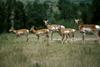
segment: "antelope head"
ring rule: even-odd
[[[81,19],[75,19],[75,23],[78,24],[79,24],[80,20]]]
[[[47,20],[43,20],[43,22],[46,24],[44,25],[48,25],[48,20],[46,19]]]
[[[16,29],[15,31],[14,27],[11,27],[9,30],[9,32],[13,32],[16,33]]]

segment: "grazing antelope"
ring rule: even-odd
[[[26,35],[27,39],[26,41],[28,41],[28,37],[29,31],[28,29],[23,29],[15,30],[12,26],[10,30],[9,31],[9,32],[13,32],[17,35],[15,36]]]
[[[69,37],[73,37],[74,38],[76,30],[77,29],[69,28],[65,28],[71,31],[69,32],[72,34],[69,34]]]
[[[56,32],[58,32],[58,30],[61,26],[61,28],[65,28],[66,27],[62,25],[52,24],[48,24],[48,20],[46,19],[47,20],[43,20],[43,21],[49,30],[50,30],[51,34],[51,41],[53,39],[52,36],[53,38],[53,33]]]
[[[42,35],[46,36],[47,39],[49,39],[49,29],[43,29],[35,30],[34,27],[34,26],[30,29],[30,33],[31,32],[34,34],[36,34],[38,40],[40,37],[40,35]]]
[[[60,26],[59,31],[60,36],[61,34],[62,40],[62,45],[64,43],[64,39],[68,39],[71,35],[74,37],[74,34],[76,30],[75,29],[67,28],[61,28]]]
[[[96,35],[97,38],[98,36],[97,35],[97,31],[100,30],[100,26],[99,25],[91,24],[83,24],[81,20],[79,19],[75,19],[75,23],[77,23],[79,27],[79,30],[82,34],[82,39],[84,42],[86,33],[94,33],[92,34]]]

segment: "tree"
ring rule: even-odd
[[[95,24],[100,24],[100,0],[93,0],[91,8],[91,10],[93,14],[92,18],[92,22]]]
[[[2,21],[0,19],[0,22],[3,22],[1,23],[0,24],[3,26],[0,26],[1,27],[3,28],[1,28],[0,29],[2,29],[2,32],[8,32],[8,31],[10,27],[10,16],[13,8],[14,9],[15,8],[15,4],[16,0],[7,0],[5,1],[1,0],[0,2],[1,6],[0,4],[0,9],[1,15],[0,13]]]
[[[75,17],[77,13],[77,8],[76,4],[73,3],[68,0],[59,0],[58,3],[58,5],[57,5],[59,9],[61,14],[61,18],[66,19],[70,19]]]
[[[4,31],[5,27],[4,28],[5,24],[4,22],[5,18],[5,3],[1,0],[0,3],[0,33]]]
[[[47,18],[49,21],[50,22],[54,22],[55,20],[54,13],[55,5],[56,7],[55,3],[49,0],[47,0],[43,3],[46,4],[47,4],[48,7],[47,12]]]
[[[91,23],[91,18],[92,14],[90,8],[90,4],[89,3],[81,2],[79,4],[79,9],[81,12],[81,16],[80,17],[83,21],[85,23]]]
[[[32,22],[29,22],[32,24],[30,25],[35,25],[37,27],[43,27],[44,26],[43,19],[47,17],[47,13],[48,5],[44,3],[40,3],[40,2],[36,0],[32,3],[28,3],[26,7],[28,7],[26,9],[27,17],[28,15],[28,20]]]
[[[10,18],[11,10],[15,8],[15,4],[16,0],[5,0],[7,1],[1,0],[0,3],[0,20],[1,24],[0,22],[1,27],[0,25],[1,28],[0,28],[2,32],[7,32],[10,26]]]
[[[24,4],[20,1],[16,1],[15,14],[15,24],[16,28],[26,28],[26,17],[24,9],[25,10],[24,8]]]

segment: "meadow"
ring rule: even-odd
[[[92,35],[87,36],[86,39],[87,39],[89,40],[87,40],[86,41],[84,45],[81,40],[70,41],[71,40],[66,41],[66,43],[62,44],[61,45],[61,40],[58,40],[62,38],[57,34],[54,34],[54,40],[50,40],[49,43],[49,45],[47,45],[47,43],[44,37],[41,37],[40,40],[37,40],[36,36],[33,34],[29,34],[29,40],[27,43],[26,40],[25,36],[17,37],[16,38],[15,34],[11,33],[2,33],[4,34],[0,34],[0,67],[100,67],[100,43],[99,45],[97,41],[96,41],[94,36]],[[79,33],[75,35],[75,38],[79,38],[81,39],[81,37]],[[88,38],[92,38],[95,40],[90,40]]]

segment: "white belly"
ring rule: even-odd
[[[23,34],[23,32],[21,31],[19,32],[17,33],[19,34]]]
[[[64,33],[68,33],[67,34],[71,32],[69,31],[64,31]]]
[[[92,32],[92,29],[90,28],[84,28],[80,31],[87,32]]]

